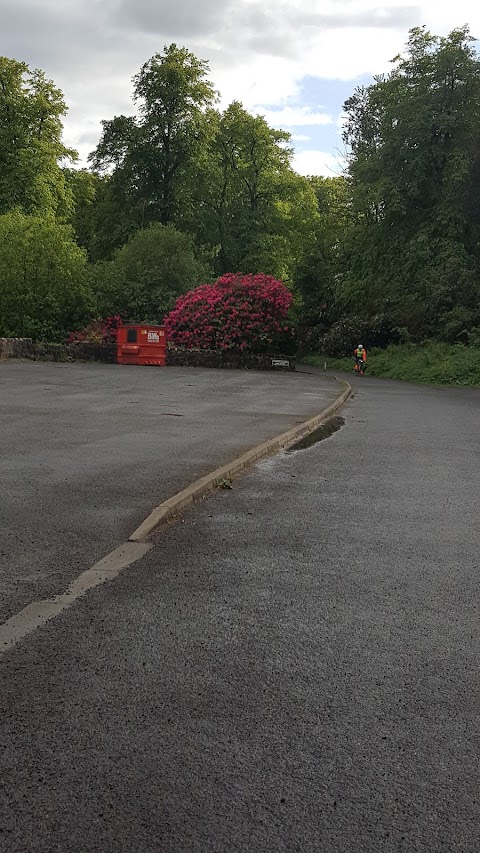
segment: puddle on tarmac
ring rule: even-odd
[[[331,436],[345,424],[345,419],[342,417],[334,416],[295,444],[288,448],[286,452],[291,452],[308,449],[317,443]]]

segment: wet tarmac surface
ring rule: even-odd
[[[183,520],[155,537],[155,547],[147,556],[19,644],[0,660],[1,695],[0,776],[0,848],[10,853],[274,853],[475,853],[479,848],[480,732],[480,488],[480,392],[419,388],[364,378],[356,384],[354,400],[344,408],[345,427],[308,449],[267,459],[233,484],[187,512]]]
[[[70,581],[126,539],[156,505],[225,462],[321,411],[338,395],[338,384],[322,376],[277,372],[203,370],[191,368],[149,368],[91,364],[0,363],[0,621],[36,599],[63,592]]]

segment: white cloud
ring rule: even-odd
[[[425,24],[440,35],[468,21],[475,35],[480,37],[480,4],[475,0],[459,0],[454,4],[421,0],[222,0],[89,0],[2,0],[2,53],[44,69],[64,91],[70,110],[66,125],[67,142],[80,148],[83,157],[97,140],[100,120],[122,112],[132,112],[131,79],[144,61],[172,41],[186,45],[199,56],[210,61],[213,82],[221,92],[223,105],[236,98],[251,110],[261,104],[270,105],[268,118],[285,127],[320,126],[331,119],[317,108],[307,121],[308,111],[301,108],[300,83],[306,75],[333,81],[352,81],[360,75],[387,71],[390,59],[401,50],[410,27]],[[277,112],[272,106],[283,108]]]
[[[333,118],[326,113],[312,110],[307,107],[294,107],[286,106],[279,110],[265,109],[258,107],[254,110],[263,116],[271,126],[279,128],[303,127],[308,126],[328,125],[333,124]]]
[[[326,177],[332,177],[343,174],[344,162],[340,156],[331,153],[312,149],[310,150],[297,151],[294,156],[293,161],[293,168],[300,174],[305,176],[314,175],[318,175]]]
[[[292,134],[291,137],[292,142],[306,142],[311,140],[311,137],[307,135],[299,134]]]

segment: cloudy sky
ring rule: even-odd
[[[148,58],[171,42],[184,45],[210,64],[212,78],[225,106],[233,99],[242,101],[247,108],[265,115],[271,124],[289,130],[294,137],[296,169],[304,174],[334,174],[340,170],[342,147],[340,132],[342,104],[358,84],[371,81],[371,75],[388,69],[389,60],[401,50],[410,27],[425,24],[437,34],[447,34],[452,28],[469,23],[475,37],[480,37],[480,2],[474,0],[339,0],[1,0],[0,53],[43,69],[64,92],[70,110],[65,123],[65,141],[85,158],[98,141],[100,120],[121,113],[132,113],[131,78]]]

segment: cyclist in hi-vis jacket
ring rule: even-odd
[[[360,343],[354,351],[355,363],[355,370],[358,372],[364,372],[366,364],[367,358],[367,353],[365,348]]]

